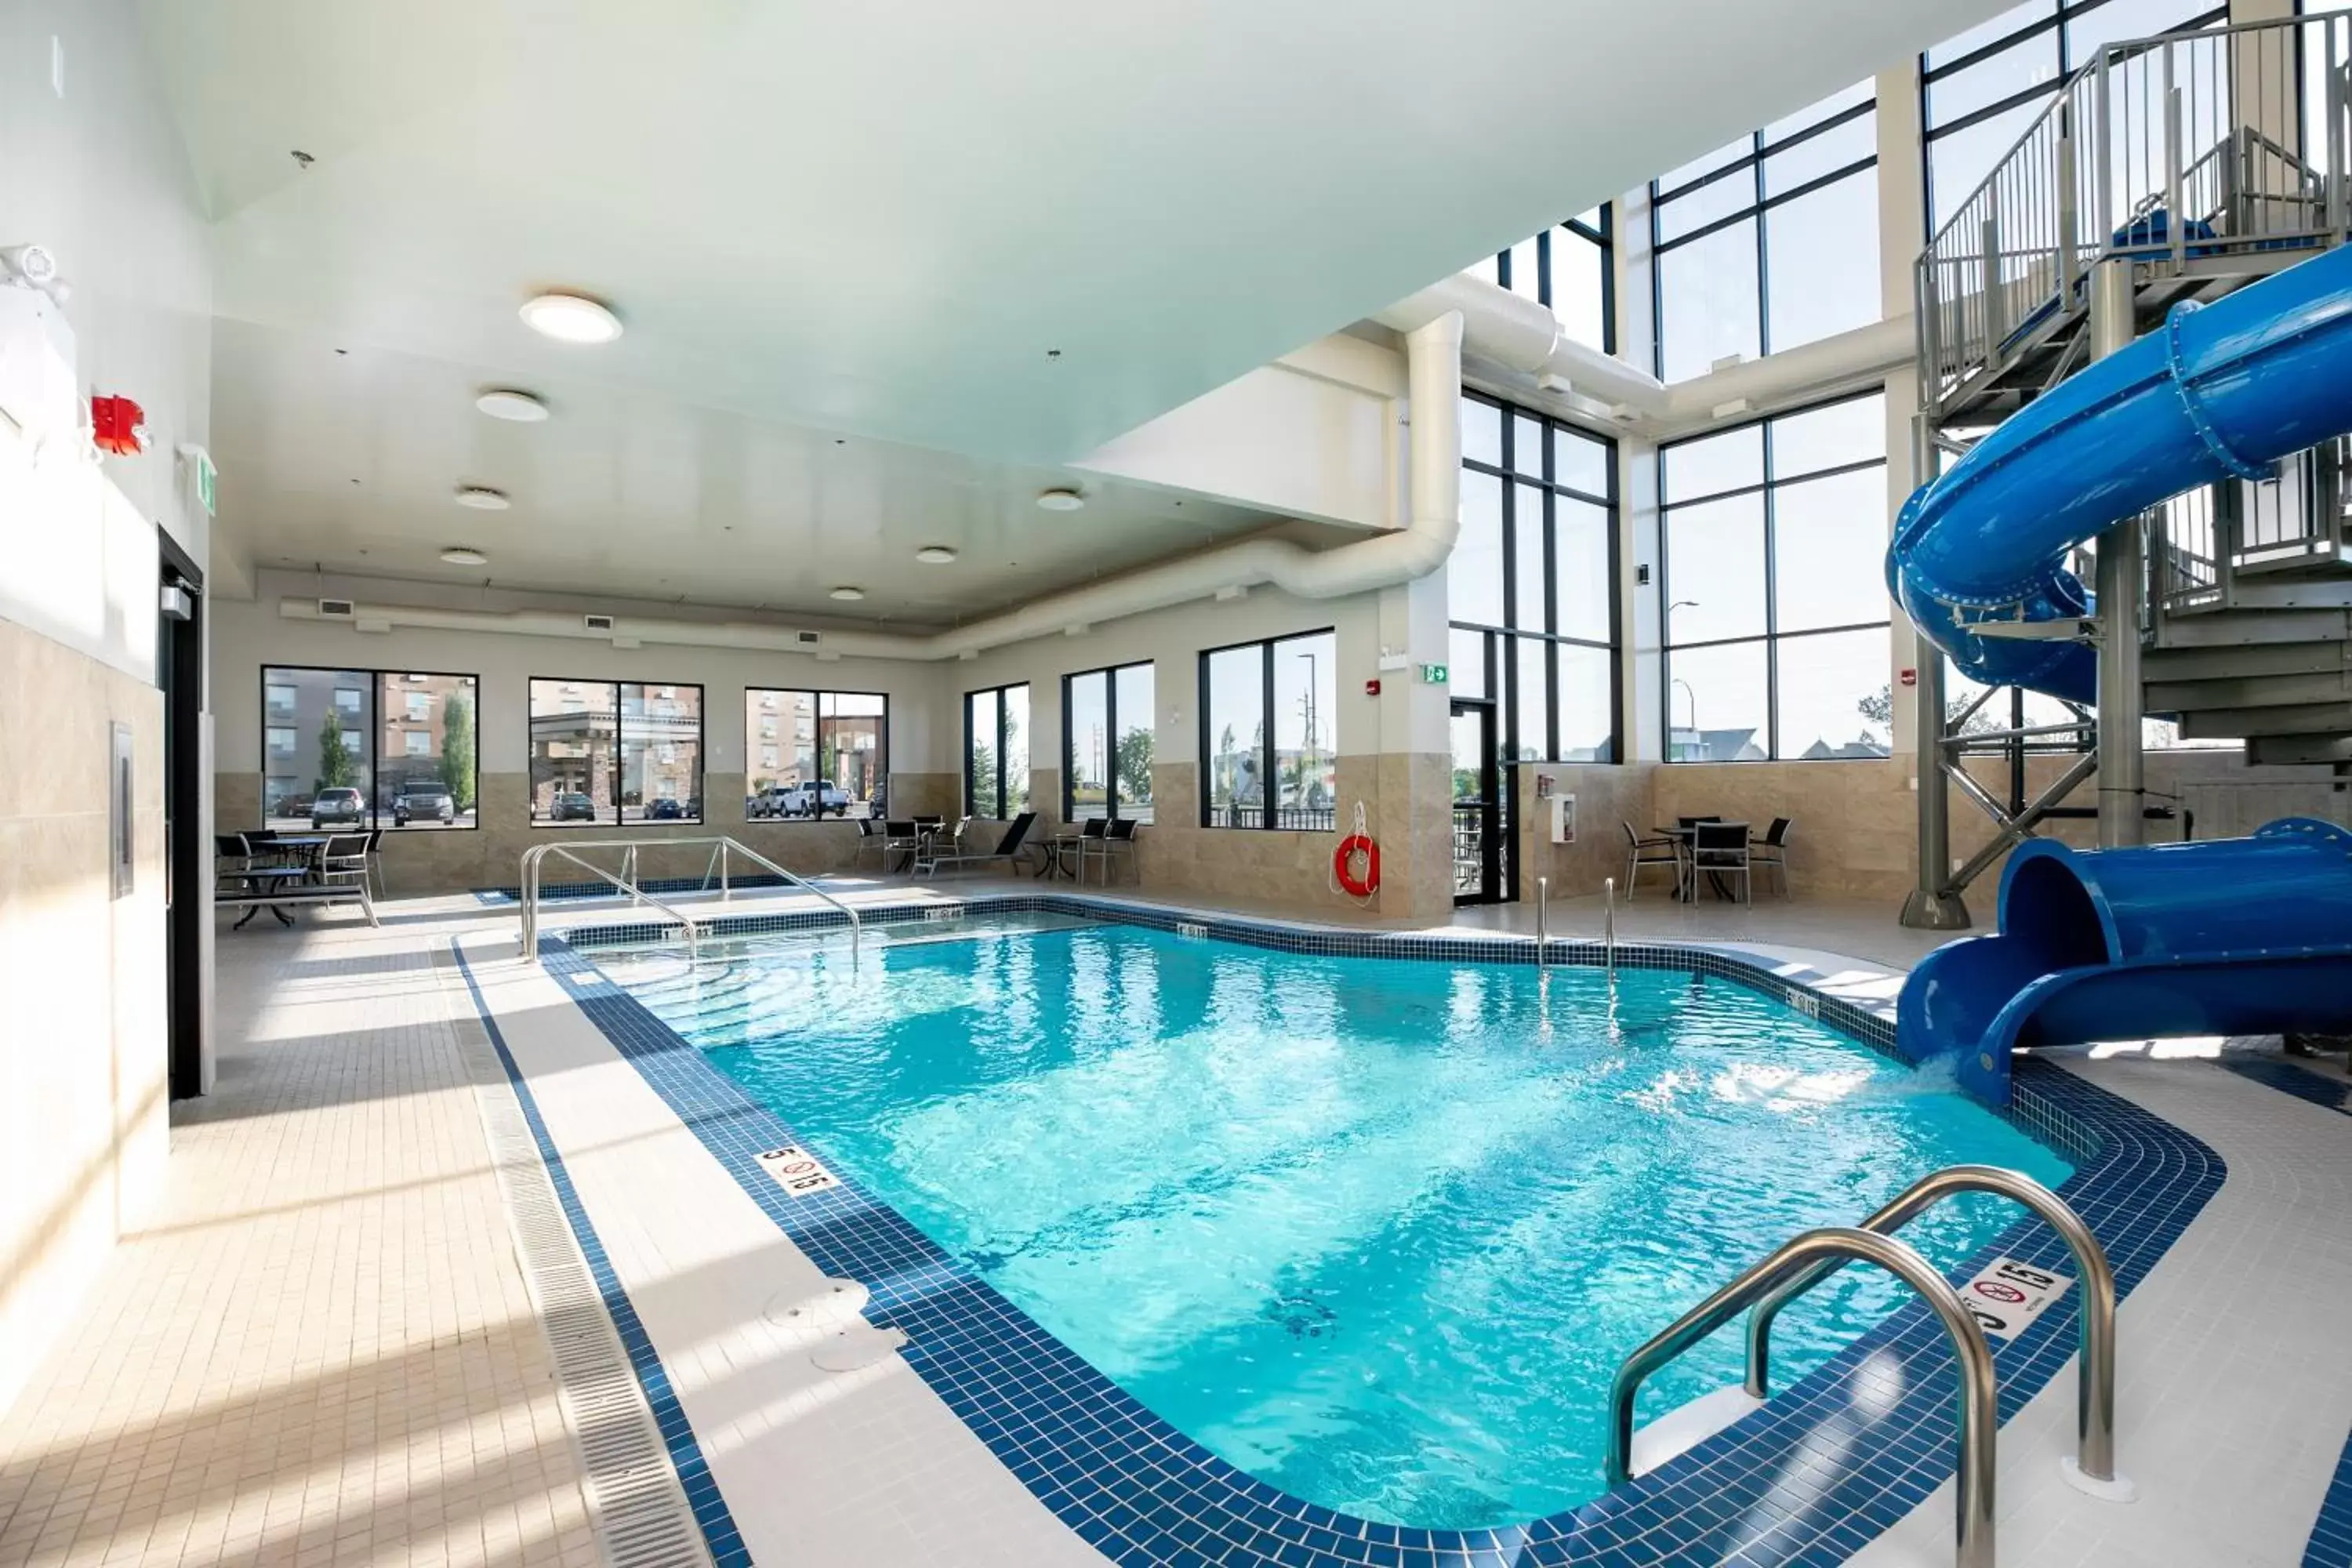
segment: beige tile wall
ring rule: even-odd
[[[66,1324],[119,1237],[150,1207],[161,1187],[167,1144],[162,697],[155,689],[9,621],[0,618],[0,1408],[6,1405],[43,1351]],[[110,724],[131,724],[135,742],[134,892],[121,900],[112,896],[110,835]]]
[[[744,819],[742,774],[713,773],[705,775],[708,820],[702,824],[532,827],[528,821],[529,781],[522,773],[482,773],[478,829],[411,829],[386,832],[381,858],[386,894],[393,898],[517,886],[521,854],[537,845],[616,838],[662,840],[728,836],[797,873],[809,875],[857,868],[859,835],[856,823],[835,818],[819,823]],[[892,773],[889,796],[891,815],[953,814],[961,785],[952,773]],[[258,775],[242,771],[215,777],[215,818],[223,832],[257,825],[260,821]],[[638,872],[646,879],[703,875],[711,863],[709,846],[641,849]],[[550,883],[591,879],[584,870],[561,870],[561,857],[549,857],[541,875]],[[597,863],[617,865],[613,855],[605,853]],[[861,861],[867,869],[876,864],[870,854]]]

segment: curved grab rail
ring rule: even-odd
[[[2096,1481],[2114,1482],[2115,1329],[2116,1292],[2114,1275],[2102,1247],[2074,1210],[2044,1186],[2017,1172],[1985,1165],[1959,1165],[1940,1170],[1920,1180],[1860,1223],[1859,1229],[1889,1235],[1942,1200],[1964,1192],[1988,1192],[2010,1198],[2039,1215],[2069,1244],[2082,1276],[2083,1300],[2078,1374],[2078,1469]],[[1775,1317],[1792,1300],[1843,1268],[1843,1258],[1829,1258],[1797,1272],[1758,1302],[1748,1327],[1746,1392],[1758,1399],[1769,1396],[1770,1330]]]
[[[1953,1342],[1959,1363],[1958,1410],[1958,1568],[1994,1568],[1995,1436],[1998,1423],[1997,1389],[1990,1348],[1980,1328],[1948,1281],[1910,1246],[1894,1237],[1857,1227],[1822,1227],[1800,1234],[1726,1285],[1633,1352],[1621,1368],[1612,1385],[1608,1479],[1612,1487],[1630,1481],[1635,1397],[1645,1377],[1723,1326],[1755,1300],[1775,1289],[1794,1274],[1857,1258],[1874,1264],[1901,1279],[1929,1305]]]
[[[538,881],[541,860],[551,851],[611,884],[617,891],[651,905],[679,922],[688,938],[690,959],[698,964],[698,928],[693,920],[621,877],[581,858],[568,846],[542,844],[524,852],[524,956],[534,960],[538,955],[537,932]]]
[[[536,845],[523,852],[520,862],[522,948],[525,958],[537,959],[541,864],[547,855],[554,852],[613,886],[617,893],[654,906],[686,928],[692,951],[698,961],[698,931],[694,921],[637,886],[635,870],[636,850],[645,847],[714,847],[719,868],[722,901],[731,896],[730,856],[738,853],[843,913],[851,934],[854,970],[862,966],[862,921],[856,910],[834,895],[738,841],[724,836],[573,841]],[[583,859],[573,850],[609,848],[627,851],[624,872],[616,876]]]

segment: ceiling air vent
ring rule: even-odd
[[[318,614],[323,618],[352,619],[354,614],[353,602],[347,599],[335,599],[322,598],[318,601]]]
[[[585,628],[591,632],[610,633],[614,629],[614,617],[609,615],[588,614],[584,616]]]
[[[814,646],[822,640],[822,633],[811,630],[795,631],[795,641],[802,646]]]

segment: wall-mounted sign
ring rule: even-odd
[[[1447,665],[1440,663],[1423,664],[1420,667],[1420,679],[1426,684],[1444,685],[1449,681],[1450,673]]]

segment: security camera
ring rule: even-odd
[[[54,253],[37,244],[0,247],[0,263],[13,278],[37,289],[46,289],[58,280],[58,268]]]

